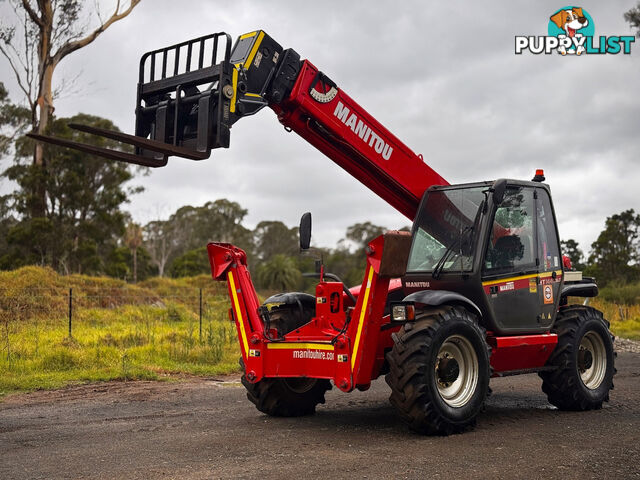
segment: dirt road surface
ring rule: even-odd
[[[620,353],[617,362],[618,371],[611,400],[600,412],[560,412],[549,405],[540,388],[541,380],[535,375],[492,379],[492,393],[474,431],[448,437],[422,437],[408,432],[388,402],[388,388],[381,378],[368,391],[345,394],[333,389],[315,416],[295,419],[270,418],[259,413],[247,400],[237,378],[186,380],[178,383],[136,382],[97,384],[9,397],[0,404],[0,479],[149,479],[267,478],[434,478],[619,479],[640,478],[640,354]]]

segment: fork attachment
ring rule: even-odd
[[[231,61],[231,36],[222,32],[201,37],[160,49],[145,53],[140,60],[137,94],[135,136],[168,145],[164,148],[156,144],[133,143],[136,147],[136,154],[156,158],[160,155],[174,155],[199,160],[209,157],[211,149],[229,146],[231,120],[230,113],[233,91],[232,78],[234,69]],[[221,46],[223,50],[223,56],[218,55]]]
[[[208,159],[211,149],[229,146],[231,124],[237,119],[230,116],[231,100],[235,101],[235,86],[231,84],[235,69],[231,61],[231,36],[222,32],[201,37],[160,49],[145,53],[140,60],[137,93],[135,135],[78,124],[69,124],[70,128],[98,136],[112,139],[135,147],[135,154],[88,145],[70,140],[31,133],[27,135],[36,140],[82,151],[114,160],[151,167],[160,167],[166,165],[169,156],[178,156],[193,160]]]
[[[301,64],[299,55],[292,49],[285,50],[261,29],[239,36],[232,49],[231,37],[223,32],[208,35],[146,53],[141,57],[137,90],[135,135],[83,125],[69,124],[72,129],[115,140],[135,147],[135,154],[92,146],[65,139],[49,137],[33,133],[27,135],[37,140],[83,151],[115,160],[153,167],[165,166],[169,156],[177,156],[193,160],[201,160],[209,157],[212,149],[230,147],[230,127],[242,117],[253,115],[266,106],[273,106],[286,100],[299,74]]]

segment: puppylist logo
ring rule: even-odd
[[[552,54],[554,51],[564,56],[569,55],[581,56],[585,54],[629,54],[631,50],[631,45],[635,40],[635,36],[595,36],[594,20],[589,13],[581,7],[568,6],[555,11],[549,18],[547,36],[515,36],[515,54],[521,54],[526,51],[535,54]]]

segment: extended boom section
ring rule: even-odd
[[[285,103],[270,105],[277,113],[281,122],[304,138],[349,173],[410,219],[414,218],[422,195],[431,185],[449,185],[446,181],[423,161],[422,157],[416,154],[333,82],[308,61],[303,61],[300,75]]]
[[[448,185],[446,181],[409,148],[349,96],[327,76],[292,49],[285,49],[261,29],[240,36],[232,47],[229,35],[223,31],[145,53],[140,60],[136,107],[135,135],[74,124],[70,128],[115,140],[135,147],[135,153],[95,147],[70,140],[30,134],[31,138],[61,146],[77,149],[113,160],[153,167],[166,166],[171,155],[197,161],[208,158],[214,149],[230,147],[231,126],[242,118],[253,115],[268,106],[274,111],[287,130],[294,131],[410,219],[414,218],[422,195],[431,185]]]

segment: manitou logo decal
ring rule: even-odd
[[[408,281],[410,282],[406,282],[406,287],[409,288],[430,288],[430,282],[422,281]]]
[[[552,54],[554,51],[562,55],[573,55],[580,56],[584,54],[629,54],[631,50],[631,45],[635,40],[635,36],[594,36],[595,30],[593,19],[589,13],[581,7],[568,6],[555,11],[549,18],[547,36],[515,36],[515,54],[521,54],[526,51],[535,54]]]
[[[366,143],[368,143],[369,147],[374,148],[376,153],[380,154],[384,160],[389,160],[393,151],[393,148],[385,142],[382,138],[372,131],[372,129],[361,120],[360,121],[355,113],[350,113],[349,108],[344,106],[339,100],[334,111],[334,115],[348,127]]]

